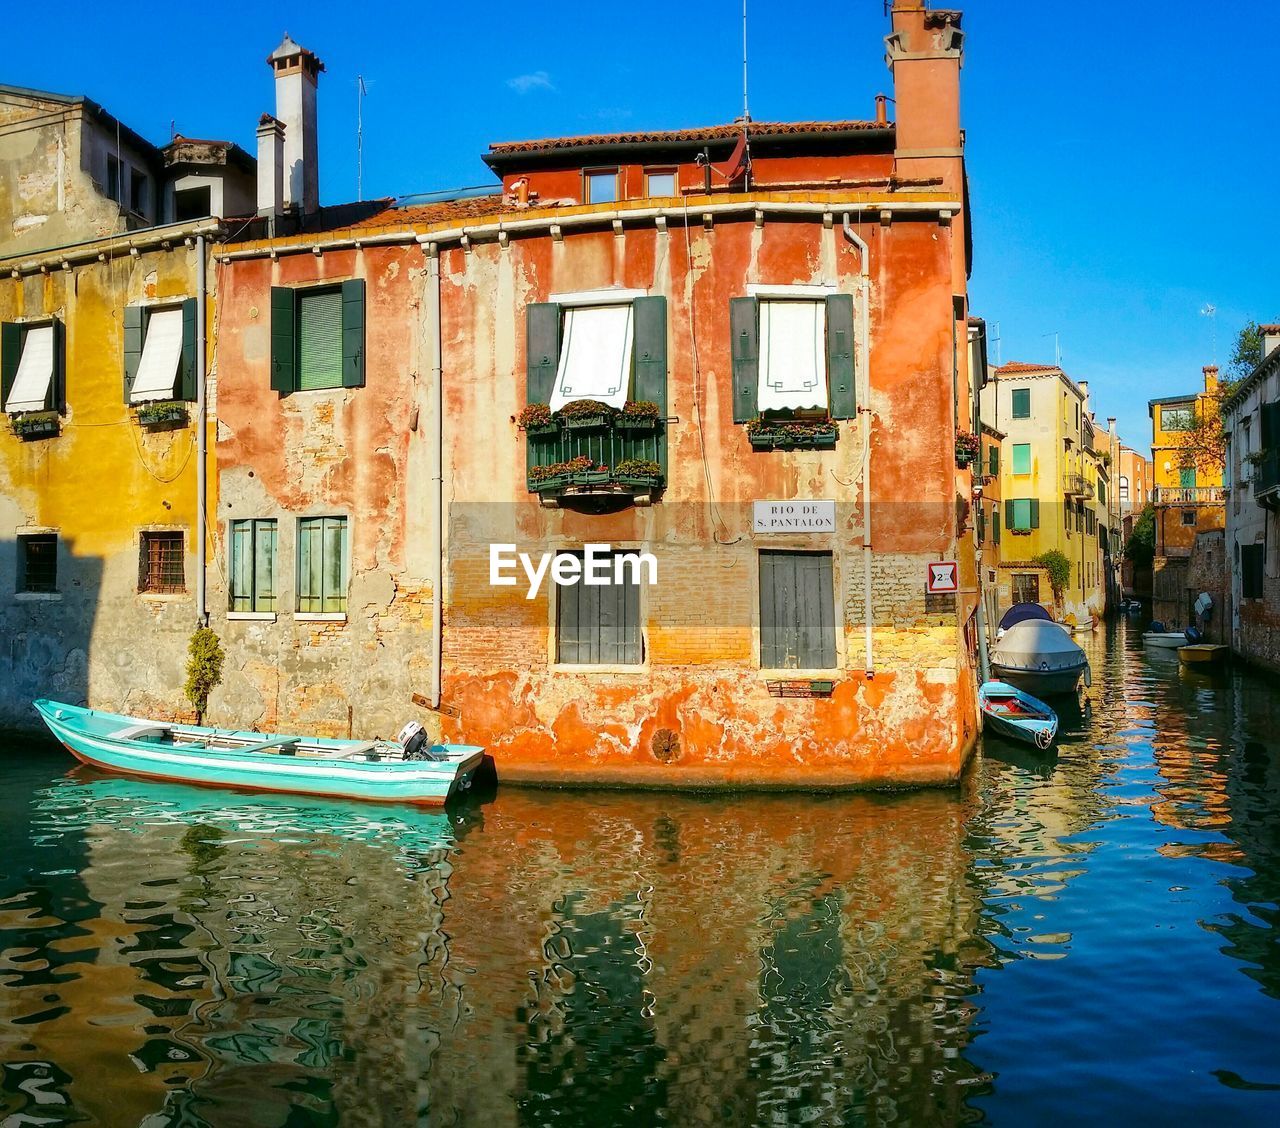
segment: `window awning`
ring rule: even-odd
[[[54,328],[47,325],[28,330],[25,334],[19,363],[8,399],[3,407],[7,413],[44,410],[47,404],[53,373]]]
[[[181,309],[155,311],[149,316],[143,350],[130,394],[130,403],[170,399],[174,397],[183,338],[183,319]]]
[[[760,303],[760,369],[757,405],[759,410],[825,409],[828,405],[825,348],[825,304],[819,301],[765,300]]]
[[[585,399],[597,400],[619,409],[625,404],[629,389],[633,344],[633,326],[632,305],[571,307],[566,310],[555,386],[550,401],[550,407],[553,412],[571,401]]]

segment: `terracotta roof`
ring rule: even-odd
[[[486,217],[496,214],[504,209],[504,199],[499,191],[492,195],[406,206],[396,206],[389,201],[382,201],[386,206],[376,212],[362,217],[346,225],[357,228],[391,227],[403,225],[428,224],[453,220],[463,220]]]
[[[1058,366],[1020,362],[1009,362],[996,369],[997,375],[1039,372],[1051,372],[1062,371]]]
[[[1280,333],[1280,324],[1264,324],[1258,326],[1259,330],[1271,334]]]
[[[610,146],[666,144],[677,145],[700,142],[736,140],[742,131],[740,122],[721,125],[676,130],[587,135],[492,143],[487,155],[500,157],[505,155]],[[748,137],[769,138],[785,136],[803,136],[892,129],[892,124],[873,121],[850,121],[765,123],[752,121],[747,127]]]

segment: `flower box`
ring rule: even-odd
[[[189,417],[187,405],[177,400],[144,404],[137,409],[137,418],[140,425],[151,426],[186,423]]]
[[[544,493],[558,491],[570,484],[571,476],[565,472],[540,478],[534,478],[531,474],[528,479],[528,489],[532,492]]]
[[[656,417],[644,416],[628,416],[623,413],[614,418],[614,426],[616,430],[638,433],[651,433],[657,430],[660,424],[661,420]]]
[[[523,428],[527,435],[534,436],[554,435],[559,433],[560,429],[560,424],[555,420],[548,422],[528,425]]]
[[[599,470],[577,471],[571,474],[572,485],[585,486],[600,485],[610,483],[610,474],[607,469]]]
[[[61,420],[57,412],[41,412],[14,416],[11,420],[11,428],[13,433],[24,440],[31,440],[56,436],[60,433]]]
[[[548,405],[540,403],[532,403],[523,408],[517,418],[517,425],[531,435],[555,434],[560,430],[559,423],[552,415]]]
[[[661,475],[615,475],[613,481],[618,485],[625,488],[635,490],[651,490],[659,487],[662,483]]]
[[[834,423],[813,424],[807,423],[782,423],[774,425],[749,426],[748,434],[753,449],[762,450],[815,449],[834,446],[838,438],[838,425]]]
[[[561,417],[566,430],[582,430],[603,429],[608,426],[610,419],[608,415],[602,414],[578,415]]]

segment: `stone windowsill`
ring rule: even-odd
[[[647,663],[637,664],[595,664],[591,665],[579,664],[552,663],[550,668],[552,673],[590,674],[594,675],[605,674],[613,675],[617,674],[626,675],[649,675],[650,669]]]
[[[33,602],[60,601],[64,598],[62,592],[48,592],[23,591],[14,593],[14,600],[22,602]]]
[[[139,597],[146,601],[157,602],[169,602],[186,601],[190,598],[187,592],[178,592],[170,593],[146,591],[138,592]]]
[[[345,612],[329,613],[319,613],[295,612],[293,617],[295,621],[319,622],[336,622],[343,623],[347,622],[348,617]]]
[[[226,618],[230,621],[248,621],[277,622],[277,614],[274,612],[257,612],[229,611]]]

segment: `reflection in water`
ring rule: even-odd
[[[0,1118],[146,1125],[764,1123],[1051,1121],[1079,1107],[1096,1119],[1274,1118],[1280,1111],[1280,1069],[1269,1046],[1280,1008],[1277,902],[1277,704],[1267,683],[1237,674],[1200,683],[1146,655],[1123,633],[1092,638],[1095,686],[1082,710],[1064,710],[1060,747],[1043,755],[992,738],[960,791],[898,795],[701,797],[501,791],[492,803],[445,814],[107,780],[25,752],[0,814]]]

